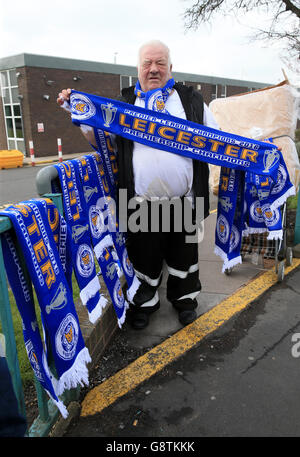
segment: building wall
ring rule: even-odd
[[[111,98],[115,98],[119,94],[120,86],[120,77],[117,75],[81,71],[79,72],[67,70],[31,67],[27,67],[22,69],[18,69],[25,77],[19,77],[19,93],[23,95],[22,106],[23,117],[27,155],[29,155],[29,140],[33,140],[35,157],[43,157],[57,154],[57,138],[61,138],[63,154],[69,154],[81,152],[84,153],[93,150],[87,142],[82,135],[78,127],[72,124],[69,114],[64,111],[57,105],[56,100],[59,92],[65,88],[70,88]],[[44,124],[44,132],[38,132],[38,123]],[[49,95],[49,100],[44,100],[43,95]],[[81,78],[77,81],[72,80],[74,76]]]

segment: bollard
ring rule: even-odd
[[[35,166],[35,159],[34,152],[33,141],[29,141],[29,145],[30,151],[31,162],[32,166]]]
[[[57,139],[58,149],[58,154],[59,162],[62,162],[62,148],[61,139],[59,138]]]

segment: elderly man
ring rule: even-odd
[[[130,309],[130,324],[136,329],[145,328],[149,322],[149,316],[160,307],[158,289],[162,279],[163,263],[166,262],[168,272],[167,289],[167,298],[178,312],[178,318],[182,325],[190,324],[196,317],[197,297],[201,289],[198,267],[198,243],[186,243],[187,231],[182,223],[182,230],[178,232],[173,219],[168,232],[164,231],[160,220],[159,231],[151,231],[151,203],[162,198],[172,199],[177,196],[183,202],[184,197],[191,197],[194,203],[196,198],[202,197],[204,205],[204,218],[209,214],[209,190],[208,186],[209,170],[205,163],[146,146],[117,136],[119,176],[119,188],[127,191],[128,200],[137,196],[143,198],[147,203],[149,216],[148,231],[130,231],[130,225],[127,240],[127,251],[141,284],[134,297]],[[166,112],[172,115],[214,128],[218,127],[212,115],[203,101],[201,94],[190,87],[175,83],[171,76],[172,64],[168,47],[160,41],[152,41],[143,45],[139,50],[138,63],[138,84],[122,90],[121,100],[127,103],[150,109],[157,109],[154,103],[157,95]],[[64,99],[69,99],[70,89],[62,91],[59,95],[58,103],[61,104]],[[96,145],[92,132],[84,132],[90,144]]]

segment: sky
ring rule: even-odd
[[[276,84],[284,79],[282,67],[293,84],[300,86],[300,79],[286,67],[280,58],[282,47],[280,41],[272,45],[259,42],[250,42],[251,26],[265,24],[268,18],[261,14],[250,14],[227,19],[220,16],[210,26],[206,25],[192,31],[185,31],[183,15],[185,9],[193,4],[194,0],[51,0],[46,2],[42,0],[0,0],[0,58],[23,53],[36,54],[102,62],[136,66],[139,45],[152,39],[158,39],[166,43],[170,49],[174,71],[260,82],[268,84]]]

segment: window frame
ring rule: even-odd
[[[1,92],[5,125],[6,137],[7,141],[8,149],[13,149],[9,146],[13,145],[14,149],[21,150],[24,155],[26,154],[23,122],[22,115],[22,107],[20,102],[13,101],[13,93],[18,98],[18,85],[11,84],[11,80],[10,73],[14,71],[15,73],[17,69],[10,69],[6,70],[0,70],[0,88]],[[21,127],[21,136],[17,136],[16,120],[20,121],[20,125],[17,127],[19,132]],[[9,135],[9,131],[8,120],[10,120],[12,124],[12,132],[13,136]],[[20,115],[15,115],[15,107],[18,107]],[[3,98],[4,93],[8,94],[8,102]],[[10,115],[8,115],[6,111],[6,107],[10,107]],[[6,81],[7,85],[3,85]],[[16,80],[17,83],[17,77]]]

